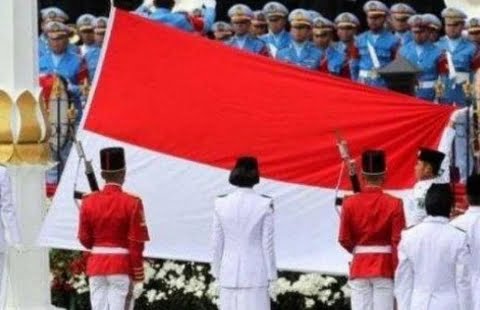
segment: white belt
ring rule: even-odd
[[[93,247],[91,251],[92,254],[129,254],[129,250],[125,248],[115,247]]]
[[[388,254],[392,253],[392,247],[390,246],[356,246],[354,249],[353,253],[356,254],[379,254],[377,253],[384,254]]]
[[[368,78],[375,79],[379,77],[378,73],[376,71],[372,70],[360,70],[359,73],[359,77],[364,79]]]
[[[434,88],[435,86],[436,81],[419,81],[418,84],[418,88],[423,89]]]
[[[466,82],[470,81],[470,73],[468,72],[456,72],[455,79],[456,84],[462,84]]]

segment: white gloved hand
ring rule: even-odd
[[[133,295],[134,299],[138,299],[142,294],[144,290],[144,286],[143,282],[135,282],[133,289]]]
[[[450,121],[457,123],[462,121],[462,118],[465,118],[468,110],[468,107],[464,107],[466,108],[458,109],[451,114]]]
[[[216,6],[216,0],[203,0],[203,3],[206,8],[215,8]]]

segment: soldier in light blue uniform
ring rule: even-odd
[[[357,31],[360,26],[360,22],[356,16],[347,12],[345,12],[338,15],[335,20],[335,24],[337,31],[337,35],[339,39],[339,42],[337,42],[336,47],[341,53],[345,55],[347,61],[350,72],[350,79],[354,80],[354,81],[358,80],[359,62],[359,54],[358,49],[355,44],[355,38]]]
[[[108,18],[106,17],[101,16],[96,19],[94,23],[94,32],[95,44],[96,46],[101,48],[103,45],[105,35],[107,26],[108,24]]]
[[[75,106],[78,111],[81,111],[81,97],[82,95],[80,85],[83,85],[88,77],[86,65],[81,56],[68,50],[68,44],[67,29],[64,24],[57,22],[49,22],[45,27],[49,45],[50,52],[42,55],[39,60],[39,71],[40,75],[54,74],[63,77],[68,83],[68,90],[73,96]],[[77,115],[79,120],[81,115]]]
[[[447,8],[442,11],[442,16],[445,22],[445,31],[446,35],[439,40],[438,45],[447,55],[448,65],[448,74],[443,74],[442,79],[444,87],[444,94],[441,102],[447,104],[454,104],[458,106],[464,106],[467,104],[463,85],[473,82],[473,73],[479,67],[475,62],[477,51],[477,46],[461,35],[465,25],[466,14],[460,10],[455,8]],[[470,173],[473,166],[473,162],[470,145],[470,141],[467,141],[467,117],[457,122],[455,128],[456,132],[455,143],[455,161],[460,173],[461,181],[465,181]],[[470,171],[467,171],[467,153],[470,158]]]
[[[266,16],[268,25],[269,33],[262,36],[259,38],[266,43],[272,57],[275,57],[278,50],[285,48],[290,44],[291,40],[290,34],[286,31],[287,19],[289,11],[284,5],[277,2],[269,2],[263,7],[263,11]]]
[[[220,41],[225,43],[232,39],[233,34],[233,30],[232,26],[228,23],[223,21],[218,21],[213,24],[212,29],[215,40]]]
[[[93,48],[89,49],[87,53],[85,54],[84,59],[87,65],[89,82],[92,83],[96,72],[100,57],[101,52],[101,48],[97,46],[93,47]]]
[[[105,17],[97,17],[93,23],[94,27],[94,37],[95,41],[94,46],[91,47],[84,56],[84,58],[88,71],[88,78],[90,83],[92,83],[97,69],[100,58],[102,48],[104,41],[105,34],[108,23],[108,19]]]
[[[379,87],[386,87],[385,81],[377,75],[377,70],[391,62],[395,57],[399,44],[398,38],[384,28],[385,23],[388,12],[388,8],[382,3],[378,1],[368,1],[363,8],[367,16],[369,30],[359,35],[356,39],[356,45],[359,50],[360,55],[359,64],[359,82],[368,85]]]
[[[256,38],[250,34],[251,21],[253,17],[253,13],[251,9],[247,6],[242,4],[238,4],[231,7],[228,12],[235,34],[230,41],[227,42],[227,44],[233,47],[250,52],[261,55],[269,55],[268,49],[265,44],[262,40]]]
[[[428,21],[429,39],[431,42],[436,43],[438,42],[442,28],[442,26],[443,26],[441,21],[438,17],[433,14],[427,13],[428,14],[423,14],[423,18],[427,20]]]
[[[394,33],[399,39],[402,46],[408,43],[413,40],[413,35],[409,29],[408,23],[408,19],[416,13],[414,9],[408,5],[403,3],[398,3],[391,6],[390,10],[391,22],[393,27]]]
[[[69,83],[69,91],[75,91],[81,81],[81,79],[86,77],[86,68],[82,59],[79,55],[68,50],[68,46],[67,29],[65,25],[58,22],[49,22],[46,27],[46,31],[48,40],[50,53],[46,53],[40,58],[39,65],[40,74],[58,74],[65,78]]]
[[[446,8],[442,13],[445,23],[445,31],[446,35],[439,40],[438,45],[447,55],[447,61],[450,57],[449,69],[449,73],[442,76],[445,88],[445,93],[443,97],[443,102],[449,104],[455,104],[459,106],[466,106],[463,84],[472,82],[472,69],[474,69],[474,61],[477,50],[476,46],[466,38],[462,37],[462,32],[465,25],[466,14],[455,8]]]
[[[334,24],[329,20],[323,17],[318,17],[313,20],[313,41],[316,47],[321,51],[322,55],[320,67],[320,71],[325,72],[339,76],[343,73],[343,70],[346,64],[346,59],[345,55],[337,50],[332,44],[334,28],[335,28]],[[347,72],[349,79],[349,72]]]
[[[411,30],[414,36],[414,40],[401,47],[398,54],[400,55],[418,67],[421,71],[421,73],[418,77],[418,83],[416,93],[416,97],[433,102],[436,96],[435,88],[439,75],[439,70],[440,66],[443,62],[442,51],[433,43],[429,41],[428,20],[421,15],[413,15],[408,21]]]
[[[289,18],[291,26],[291,32],[292,40],[288,47],[282,49],[277,52],[276,59],[303,67],[309,69],[318,71],[320,68],[320,64],[322,57],[321,51],[317,48],[314,45],[309,39],[311,37],[313,21],[309,12],[302,9],[296,9],[290,13]]]
[[[95,48],[94,25],[96,17],[90,14],[82,14],[77,20],[76,26],[82,43],[79,48],[81,56],[85,56],[89,50]]]
[[[49,51],[48,39],[47,38],[45,28],[48,23],[54,21],[64,23],[68,20],[68,15],[62,10],[56,7],[48,7],[41,10],[40,15],[41,15],[42,25],[41,23],[42,32],[39,37],[38,44],[38,54],[40,58],[44,53],[48,53]]]
[[[266,19],[265,15],[262,10],[257,10],[253,12],[253,16],[251,24],[251,28],[250,32],[254,37],[259,38],[264,35],[268,33],[268,28]]]
[[[474,43],[477,47],[477,51],[479,51],[480,49],[480,18],[475,17],[468,19],[467,25],[468,37],[470,41]]]
[[[188,32],[193,32],[197,31],[191,21],[191,15],[195,10],[202,9],[202,3],[204,8],[203,13],[203,18],[204,24],[203,33],[207,33],[211,28],[215,20],[215,16],[216,0],[204,0],[195,2],[191,0],[176,0],[174,6],[171,10],[167,7],[171,4],[171,0],[158,0],[155,2],[156,8],[150,15],[149,18],[155,21],[163,23]]]

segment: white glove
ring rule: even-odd
[[[138,299],[142,294],[144,290],[144,286],[143,282],[137,282],[134,284],[133,291],[133,295],[134,299]]]
[[[213,10],[216,6],[216,0],[203,0],[203,5],[207,8],[213,8]]]
[[[462,118],[465,118],[466,114],[468,110],[468,107],[464,107],[466,108],[459,109],[455,111],[451,114],[450,121],[457,123],[462,121]]]

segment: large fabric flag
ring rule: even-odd
[[[420,101],[387,91],[370,88],[318,72],[308,71],[267,58],[254,55],[120,11],[115,9],[112,14],[101,71],[97,76],[79,134],[88,156],[93,159],[99,176],[98,151],[104,147],[117,145],[125,147],[128,165],[126,189],[135,193],[143,198],[152,241],[148,244],[146,255],[155,257],[206,262],[210,260],[209,240],[214,197],[234,190],[228,184],[228,174],[237,156],[248,154],[259,157],[262,179],[256,191],[274,197],[276,214],[276,246],[279,266],[283,269],[343,273],[347,272],[349,256],[337,244],[338,216],[334,207],[335,193],[341,162],[336,146],[335,131],[339,130],[348,141],[354,156],[358,158],[363,150],[370,148],[384,148],[388,155],[388,178],[387,189],[400,196],[407,194],[414,183],[413,172],[417,149],[422,146],[436,148],[453,109]],[[78,211],[73,199],[73,189],[88,191],[82,170],[77,171],[78,155],[72,151],[58,190],[45,222],[39,242],[46,246],[72,249],[81,249],[76,237]],[[349,190],[348,178],[344,178],[340,189]]]

